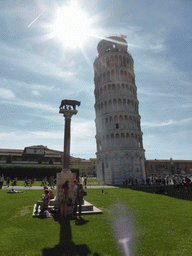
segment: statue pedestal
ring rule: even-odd
[[[61,187],[65,182],[67,179],[69,182],[69,198],[73,199],[72,200],[72,204],[76,203],[75,202],[74,189],[75,184],[73,182],[74,179],[76,179],[76,174],[71,172],[70,169],[62,169],[61,173],[57,173],[57,182],[56,193],[56,197],[58,198],[60,193]]]

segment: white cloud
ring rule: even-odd
[[[15,97],[14,93],[9,89],[0,88],[0,99],[14,99]]]
[[[32,90],[32,94],[35,96],[39,96],[40,95],[39,91],[36,90]]]
[[[43,139],[47,138],[48,139],[63,139],[63,135],[64,136],[62,132],[51,132],[41,131],[37,131],[35,132],[31,132],[30,131],[29,136],[31,136],[36,139],[38,138]]]
[[[35,103],[37,102],[28,101],[17,99],[14,97],[12,101],[9,101],[9,104],[12,104],[16,106],[17,104],[17,106],[21,106],[29,108],[43,110],[43,111],[47,111],[55,113],[58,113],[58,108],[52,107],[52,106],[48,104],[44,104],[39,102]],[[7,97],[6,99],[8,99]]]
[[[76,74],[76,71],[75,71],[68,69],[63,70],[60,65],[60,61],[62,61],[58,59],[57,61],[52,62],[51,59],[47,60],[42,57],[41,56],[22,49],[16,48],[14,48],[1,42],[0,43],[0,59],[4,61],[9,61],[7,62],[13,63],[13,66],[17,65],[16,69],[24,68],[30,70],[30,72],[34,72],[39,74],[48,76],[53,75],[53,76],[57,75],[57,77],[61,77],[66,78],[70,77]],[[66,60],[61,60],[64,61]]]
[[[182,125],[188,123],[192,121],[192,118],[186,118],[188,119],[178,120],[179,121],[170,120],[166,122],[142,122],[142,126],[145,128],[146,127],[150,128],[153,127],[161,127],[165,126],[178,125]]]
[[[72,126],[72,136],[75,138],[80,138],[78,139],[84,138],[86,139],[88,137],[94,137],[96,133],[94,121],[80,120],[79,118],[79,121],[74,122]]]

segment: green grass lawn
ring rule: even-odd
[[[92,255],[96,256],[123,255],[121,248],[117,241],[123,234],[132,238],[129,244],[132,249],[132,255],[138,256],[149,255],[160,255],[164,256],[169,255],[177,256],[184,255],[192,255],[192,226],[191,221],[192,217],[191,200],[183,200],[171,197],[127,189],[119,188],[115,189],[104,189],[108,194],[102,194],[100,189],[88,189],[87,192],[86,200],[103,210],[103,214],[99,215],[88,215],[84,216],[85,221],[84,225],[77,225],[74,220],[64,222],[56,221],[52,218],[44,219],[32,218],[32,212],[34,203],[39,200],[42,192],[33,190],[26,190],[22,193],[16,194],[8,194],[6,190],[0,190],[0,198],[1,206],[0,217],[1,221],[0,244],[0,255],[28,256],[39,255]],[[64,243],[68,236],[72,241],[72,247],[76,249],[76,254],[67,254],[67,247],[71,243]]]

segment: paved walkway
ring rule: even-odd
[[[24,186],[15,186],[11,187],[13,186],[6,187],[8,186],[4,186],[3,185],[2,190],[6,189],[4,190],[11,190],[13,188],[15,190],[43,190],[43,187],[39,186],[26,187]],[[103,186],[87,186],[87,189],[99,189],[103,190],[101,189],[112,188],[118,188],[114,186],[109,186],[105,185]],[[56,188],[57,187],[53,188],[56,189]]]

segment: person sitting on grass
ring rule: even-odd
[[[60,215],[62,218],[64,214],[64,217],[66,217],[67,211],[67,206],[69,199],[69,182],[68,180],[62,185],[61,189],[62,187],[62,190],[60,196]]]
[[[43,213],[43,208],[44,210],[45,206],[48,206],[49,200],[50,199],[49,194],[49,190],[45,189],[47,190],[44,190],[44,193],[41,198],[42,198],[42,201],[38,201],[36,205],[36,208],[35,213],[38,213],[38,208],[40,205],[40,208],[41,212],[39,213]]]

